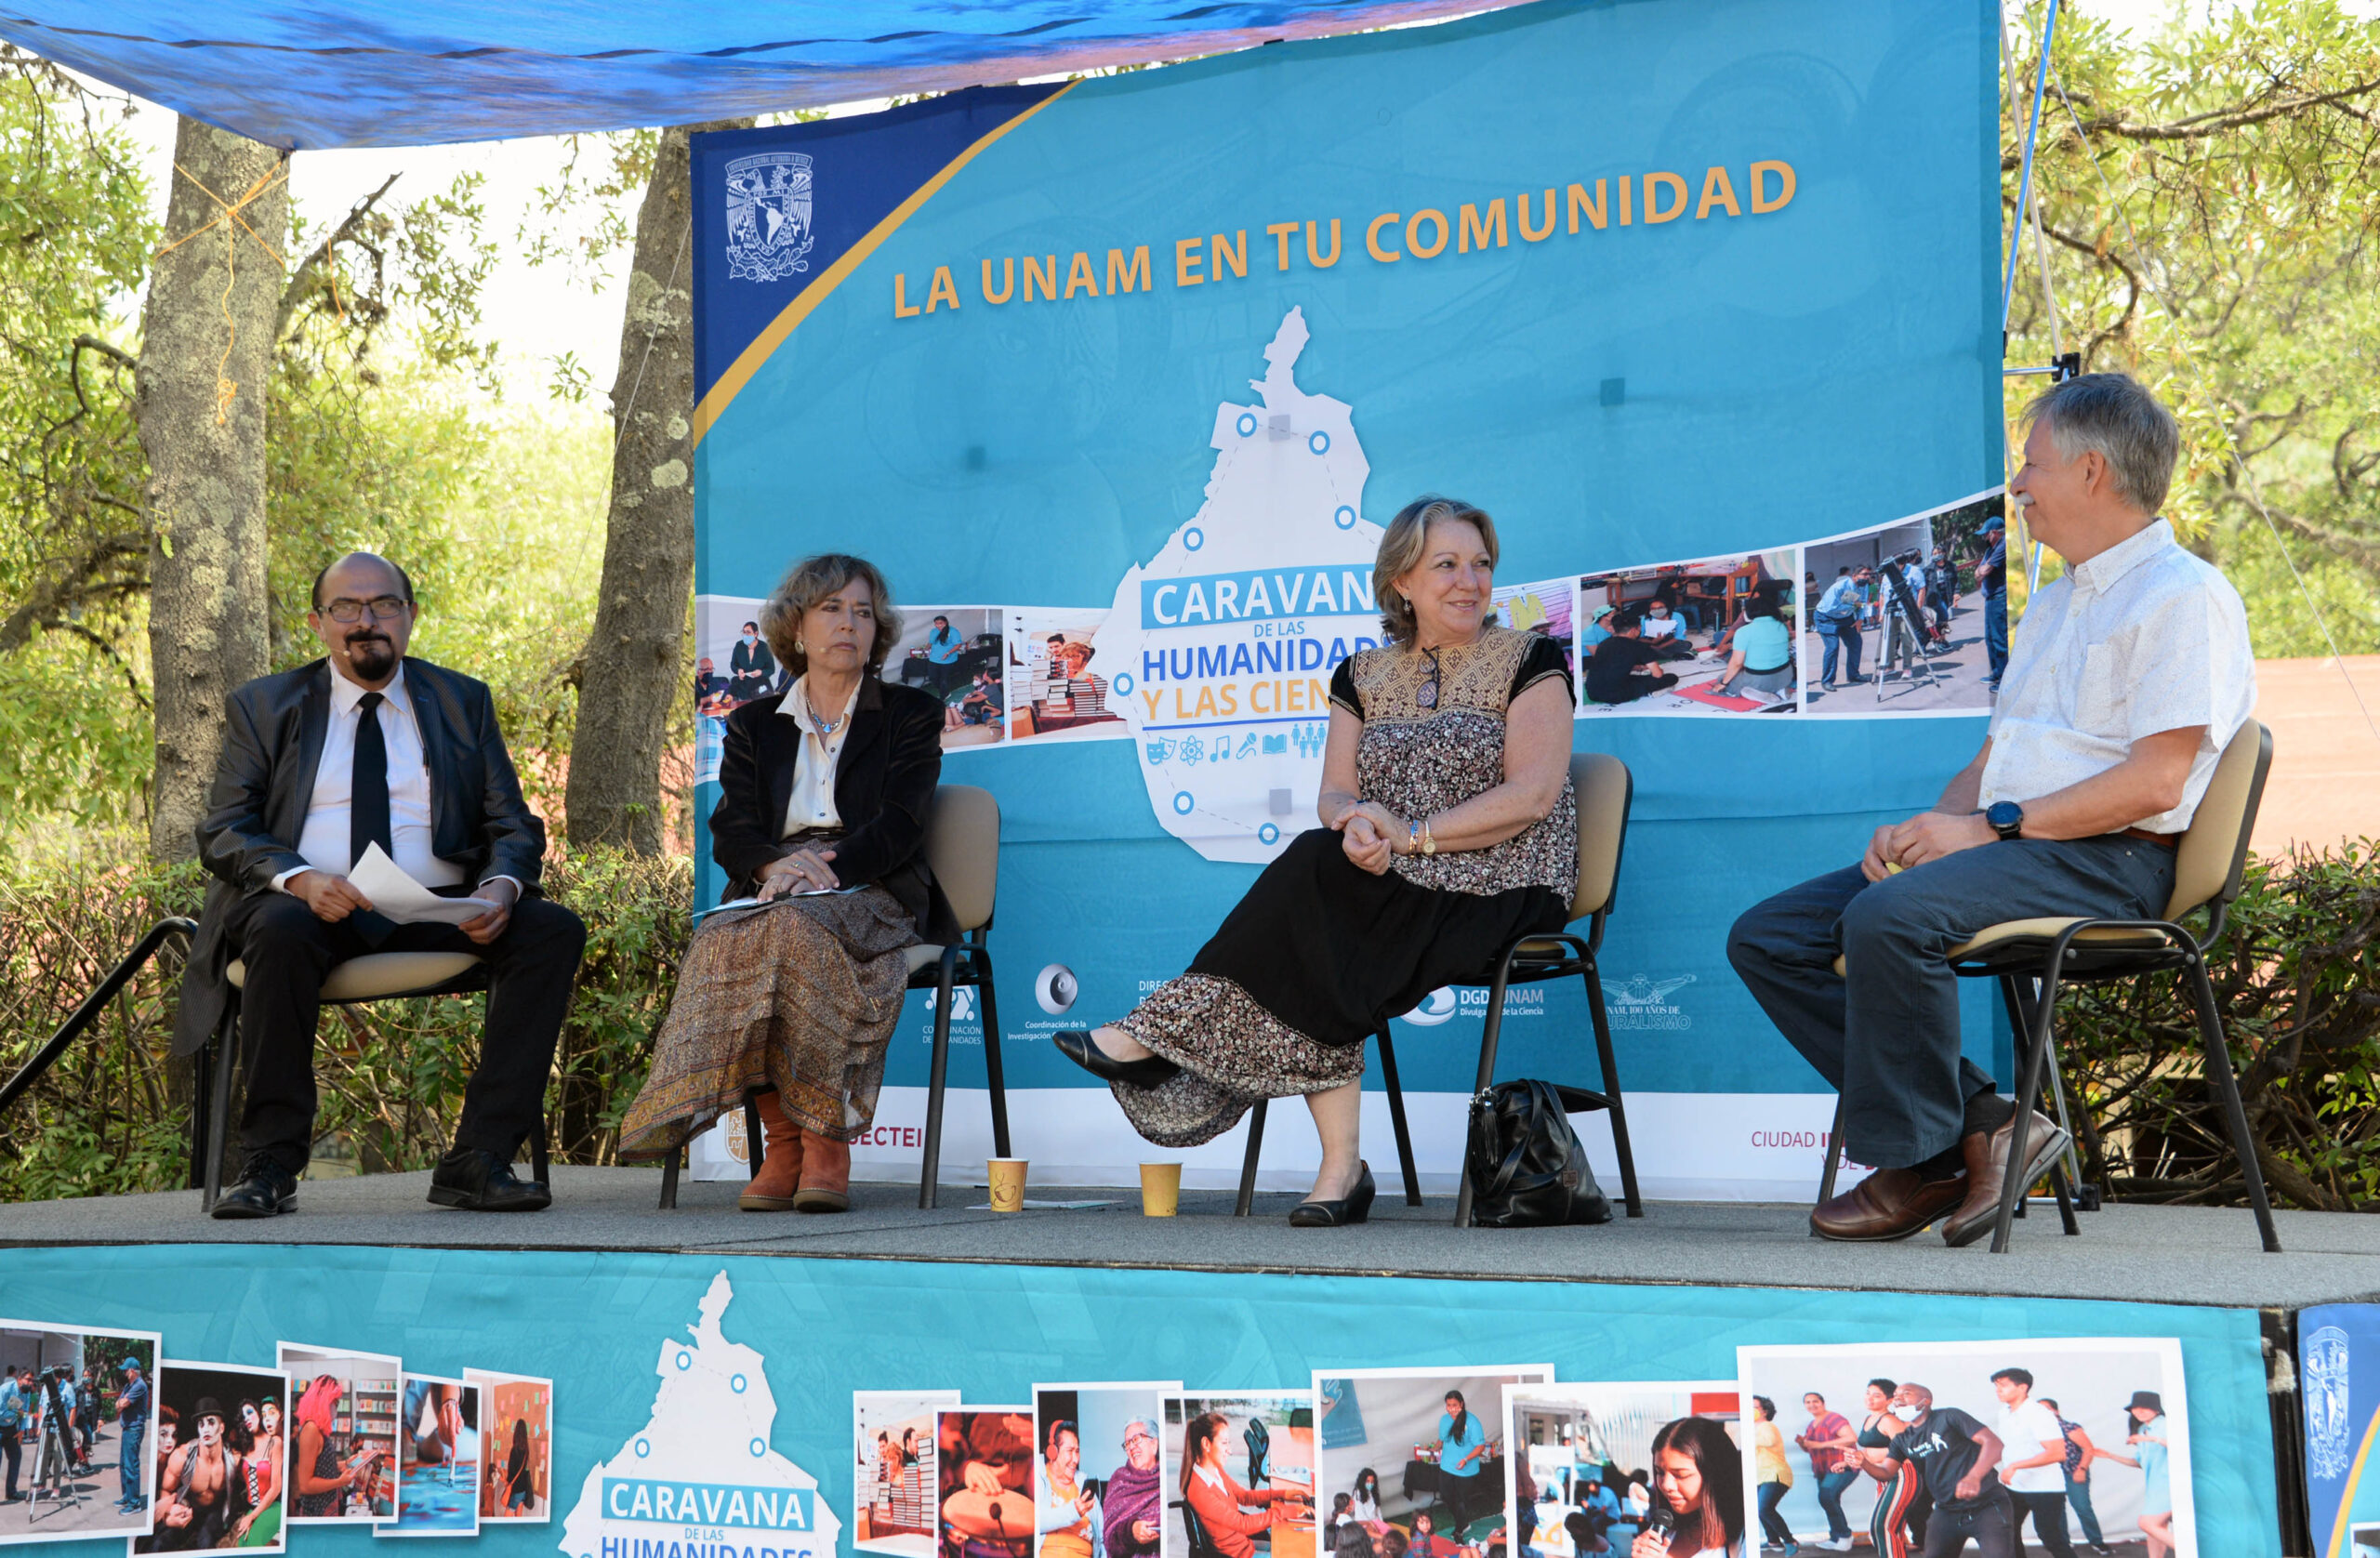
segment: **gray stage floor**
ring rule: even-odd
[[[205,1242],[312,1243],[992,1261],[1240,1271],[1368,1274],[2030,1295],[2274,1307],[2380,1298],[2380,1216],[2281,1212],[2282,1256],[2262,1255],[2246,1210],[2117,1206],[2082,1216],[2082,1236],[2062,1236],[2053,1208],[2040,1208],[2017,1226],[2009,1254],[1992,1257],[1985,1244],[1953,1251],[1930,1234],[1896,1245],[1832,1245],[1808,1236],[1804,1207],[1653,1202],[1643,1219],[1588,1228],[1506,1231],[1452,1228],[1450,1199],[1435,1197],[1418,1210],[1384,1193],[1368,1224],[1343,1230],[1292,1230],[1284,1220],[1295,1195],[1260,1195],[1255,1218],[1234,1220],[1228,1192],[1185,1192],[1180,1219],[1143,1218],[1135,1191],[1064,1190],[1067,1198],[1113,1197],[1113,1205],[1083,1210],[1033,1209],[1007,1216],[968,1209],[985,1198],[979,1187],[944,1186],[940,1210],[919,1211],[914,1186],[856,1185],[853,1211],[834,1216],[740,1214],[734,1184],[684,1182],[676,1212],[657,1211],[658,1169],[556,1168],[554,1208],[527,1216],[483,1216],[427,1206],[427,1173],[305,1182],[296,1211],[266,1223],[203,1219],[195,1191],[0,1206],[0,1246]]]

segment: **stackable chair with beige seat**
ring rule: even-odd
[[[2048,1076],[2056,1077],[2054,1008],[2061,984],[2107,982],[2180,970],[2198,1023],[2206,1079],[2224,1104],[2264,1250],[2278,1253],[2281,1248],[2206,964],[2206,954],[2225,931],[2229,907],[2240,894],[2247,852],[2273,750],[2270,733],[2252,718],[2230,741],[2178,847],[2174,888],[2162,920],[2129,920],[2062,917],[2014,920],[1989,927],[1949,951],[1950,967],[1959,976],[2000,979],[2017,1036],[2017,1061],[2021,1073],[2009,1162],[2024,1163],[2030,1124]],[[1991,1249],[2003,1253],[2026,1186],[2011,1175],[2003,1188]],[[2063,1163],[2050,1172],[2066,1234],[2078,1234]],[[1840,1100],[1819,1198],[1831,1199],[1840,1154],[1842,1110]],[[2205,931],[2195,935],[2180,922],[2202,909],[2208,917]]]
[[[963,939],[946,945],[922,944],[906,949],[909,990],[935,990],[931,1073],[919,1203],[923,1209],[935,1207],[952,1007],[957,989],[974,987],[980,1000],[995,1153],[1007,1158],[1011,1147],[992,966],[986,942],[997,899],[1000,818],[997,799],[987,790],[970,786],[938,786],[924,844],[928,865],[951,907]],[[750,1171],[757,1176],[762,1162],[761,1132],[750,1100],[746,1104]],[[681,1154],[671,1153],[665,1160],[661,1208],[675,1208]]]
[[[1585,983],[1604,1086],[1602,1092],[1566,1089],[1587,1109],[1608,1109],[1629,1217],[1643,1215],[1615,1056],[1596,961],[1605,926],[1612,908],[1633,794],[1633,777],[1623,762],[1605,753],[1577,753],[1569,760],[1578,817],[1578,876],[1567,923],[1588,920],[1586,935],[1546,931],[1518,938],[1505,947],[1488,981],[1488,998],[1474,1094],[1491,1085],[1500,1040],[1504,992],[1510,985],[1578,976]],[[1403,1100],[1386,1025],[1376,1034],[1409,1206],[1421,1205]],[[1259,1101],[1252,1110],[1236,1212],[1250,1214],[1267,1106]],[[1473,1193],[1467,1142],[1454,1220],[1457,1226],[1470,1226]]]
[[[476,993],[487,989],[487,970],[481,957],[456,952],[409,951],[369,954],[337,964],[329,970],[320,993],[323,1006],[346,1006],[383,1000]],[[236,959],[228,964],[229,1000],[215,1035],[198,1057],[198,1093],[207,1102],[192,1112],[192,1176],[203,1190],[203,1209],[211,1211],[219,1195],[223,1141],[227,1139],[232,1081],[239,1059],[238,1021],[245,974],[245,963]],[[548,1143],[542,1119],[531,1135],[535,1180],[549,1180]]]

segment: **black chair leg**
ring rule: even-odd
[[[2053,947],[2044,967],[2041,988],[2032,1014],[2034,1021],[2016,1057],[2021,1077],[2011,1130],[2009,1156],[1991,1246],[1991,1253],[2005,1253],[2013,1221],[2028,1189],[2021,1168],[2027,1159],[2031,1116],[2039,1101],[2043,1063],[2055,1037],[2052,1024],[2056,991],[2056,972],[2067,944],[2063,937]]]
[[[187,1188],[204,1191],[206,1183],[206,1166],[211,1144],[211,1102],[214,1067],[219,1063],[225,1039],[225,1025],[219,1023],[216,1033],[193,1058],[192,1095],[190,1114]]]
[[[211,1213],[220,1193],[223,1151],[230,1129],[231,1095],[239,1055],[237,1015],[238,1004],[236,998],[228,1005],[217,1046],[210,1095],[205,1105],[208,1113],[207,1149],[204,1170],[202,1210]]]
[[[1417,1208],[1422,1205],[1405,1105],[1389,1028],[1383,1025],[1377,1033],[1379,1051],[1408,1206]]]
[[[1268,1101],[1259,1099],[1250,1110],[1248,1141],[1244,1155],[1243,1167],[1234,1215],[1240,1218],[1251,1215],[1257,1171],[1266,1120]]]
[[[531,1136],[533,1176],[536,1182],[550,1184],[549,1147],[545,1123],[542,1116],[534,1127]]]
[[[756,1180],[761,1169],[765,1155],[764,1133],[757,1106],[757,1094],[747,1091],[743,1102],[743,1111],[749,1177]]]
[[[1004,1068],[1001,1035],[998,1021],[991,960],[987,950],[978,944],[972,948],[972,962],[983,1015],[982,1025],[985,1049],[987,1082],[996,1155],[1004,1158],[1012,1156],[1004,1084]]]
[[[669,1151],[665,1157],[663,1167],[663,1183],[658,1205],[659,1209],[668,1210],[676,1208],[681,1158],[691,1149],[682,1145]]]
[[[2067,1102],[2057,1055],[2053,1048],[2047,1058],[2047,1088],[2054,1105],[2054,1117],[2060,1129],[2067,1130],[2070,1141],[2060,1157],[2070,1187],[2078,1188],[2084,1183],[2078,1135],[2074,1130]],[[2034,1023],[2030,1004],[2016,976],[2003,975],[2000,982],[2013,1034],[2021,1036],[2031,1031]],[[2025,1216],[2025,1207],[2020,1203],[2016,1216]]]
[[[1599,1060],[1622,1183],[1627,1216],[1639,1219],[1644,1215],[1626,1119],[1620,1075],[1597,967],[1590,960],[1583,973],[1591,1009],[1592,1023],[1598,1047]]]
[[[2223,1102],[2265,1253],[2281,1252],[2254,1137],[2233,1070],[2220,1020],[2220,1010],[2202,956],[2191,957],[2188,970],[2193,1005],[2200,1023],[2208,1077]]]
[[[1845,1107],[1844,1099],[1839,1092],[1827,1143],[1825,1161],[1817,1204],[1823,1207],[1834,1198],[1839,1167],[1844,1160],[1843,1135]]]
[[[948,1058],[950,1017],[958,947],[954,945],[944,947],[936,998],[930,1070],[930,1088],[924,1135],[919,1204],[920,1209],[932,1209],[936,1207],[943,1113]]]
[[[1516,947],[1507,949],[1498,967],[1491,983],[1473,1098],[1490,1085],[1501,1035],[1501,1021],[1512,958]],[[1471,1226],[1474,1190],[1469,1168],[1474,1152],[1475,1129],[1467,1124],[1462,1165],[1458,1192],[1454,1225],[1460,1228]]]
[[[2081,1230],[2075,1215],[2075,1206],[2063,1159],[2053,1163],[2050,1171],[2050,1180],[2059,1210],[2064,1234],[2069,1236],[2079,1236]]]

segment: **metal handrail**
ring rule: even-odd
[[[5,1085],[0,1085],[0,1114],[40,1079],[77,1036],[88,1027],[170,936],[178,934],[187,939],[195,934],[196,922],[185,917],[172,917],[154,925],[41,1048]]]

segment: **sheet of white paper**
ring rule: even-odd
[[[813,896],[846,894],[862,891],[859,887],[835,889],[811,889],[789,891],[769,900],[748,897],[733,900],[695,912],[692,918],[697,920],[720,912],[763,907],[799,898]]]
[[[451,898],[439,896],[399,866],[377,843],[368,846],[364,857],[350,870],[349,878],[380,914],[398,923],[441,923],[460,925],[498,908],[496,903],[476,898]]]

